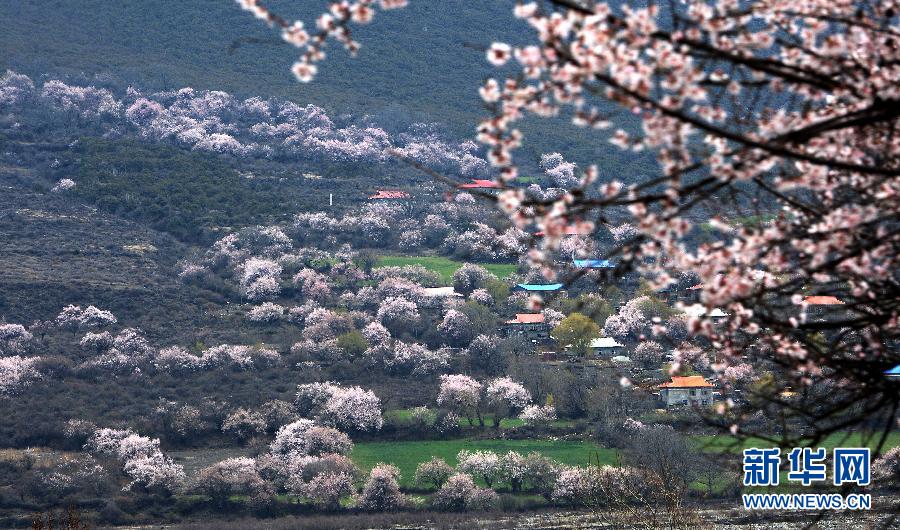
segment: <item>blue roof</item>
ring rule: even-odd
[[[573,263],[575,267],[582,268],[615,268],[615,264],[609,260],[593,259],[573,259]]]
[[[900,376],[900,365],[899,365],[885,372],[886,375],[893,376]]]
[[[554,284],[517,284],[517,288],[528,291],[555,291],[561,289],[564,285],[560,283],[556,283]]]

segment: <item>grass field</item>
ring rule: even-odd
[[[773,443],[754,438],[747,439],[742,444],[736,445],[734,438],[711,435],[705,436],[695,436],[691,437],[697,442],[698,448],[708,452],[721,452],[730,451],[736,453],[746,448],[756,447],[763,448],[772,447]],[[814,447],[823,447],[830,450],[836,447],[869,447],[873,449],[877,446],[880,436],[868,436],[864,437],[861,433],[850,432],[852,433],[837,433],[829,436]],[[894,431],[889,434],[882,449],[882,453],[890,448],[900,446],[900,431]]]
[[[437,273],[441,276],[442,281],[449,284],[453,273],[463,265],[463,262],[452,260],[448,258],[436,256],[413,256],[390,255],[379,257],[376,267],[414,265],[421,265],[428,269]],[[516,272],[517,268],[517,264],[477,263],[500,278],[504,278]]]
[[[384,412],[385,421],[391,421],[397,424],[409,426],[412,422],[412,409],[394,409]],[[525,426],[524,423],[520,418],[514,417],[501,419],[500,426],[501,429],[511,429]],[[571,428],[575,426],[576,422],[572,420],[558,419],[551,422],[550,426],[560,428]],[[487,429],[493,428],[493,414],[482,414]],[[465,418],[459,418],[459,426],[463,428],[470,427],[468,420]],[[434,424],[435,415],[431,415],[426,421],[426,424],[430,426]],[[477,427],[477,420],[474,420]]]
[[[434,457],[440,457],[453,467],[457,464],[456,455],[460,450],[489,450],[502,454],[512,450],[524,454],[534,451],[569,465],[586,465],[599,459],[601,464],[615,464],[617,455],[615,450],[601,447],[592,442],[579,441],[527,440],[475,440],[460,439],[456,440],[383,442],[357,443],[351,456],[355,463],[366,472],[380,462],[395,464],[401,470],[401,486],[411,487],[417,465]]]

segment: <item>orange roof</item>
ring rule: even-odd
[[[833,296],[808,296],[804,298],[803,302],[809,305],[842,305],[845,303]]]
[[[714,387],[714,385],[708,382],[701,376],[673,376],[671,382],[661,384],[659,388],[707,388]]]
[[[516,319],[507,321],[508,324],[533,324],[544,323],[546,317],[541,313],[535,314],[516,314]]]
[[[491,180],[486,180],[476,179],[471,182],[465,184],[461,184],[456,187],[459,189],[468,189],[491,188],[498,188],[502,187],[496,182]]]
[[[700,290],[703,288],[703,284],[702,283],[686,288],[689,290]]]
[[[377,190],[375,194],[369,197],[369,199],[403,199],[410,198],[410,194],[404,191],[392,190]]]

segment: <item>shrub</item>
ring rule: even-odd
[[[453,468],[442,459],[437,457],[432,457],[430,461],[423,462],[418,465],[415,473],[415,483],[419,488],[426,489],[439,489],[454,473]]]
[[[359,498],[357,504],[360,508],[369,511],[392,511],[404,507],[407,503],[406,497],[400,492],[398,481],[401,473],[397,467],[385,464],[378,464],[372,469]]]

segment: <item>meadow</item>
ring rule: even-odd
[[[449,285],[452,278],[453,273],[465,263],[444,257],[436,256],[416,256],[388,255],[379,257],[376,267],[415,265],[421,265],[427,269],[437,273],[441,276],[442,281]],[[477,263],[501,279],[514,274],[517,270],[517,264],[495,263]]]
[[[397,466],[401,472],[401,486],[409,488],[413,486],[413,480],[417,465],[434,457],[442,458],[453,467],[457,464],[456,456],[462,450],[478,451],[483,450],[493,451],[499,454],[514,451],[524,454],[536,452],[568,465],[586,466],[593,463],[615,465],[618,454],[616,450],[602,447],[590,441],[568,440],[507,440],[497,439],[485,440],[458,439],[454,440],[377,442],[365,442],[356,444],[351,455],[354,462],[366,472],[378,463],[389,463]]]

